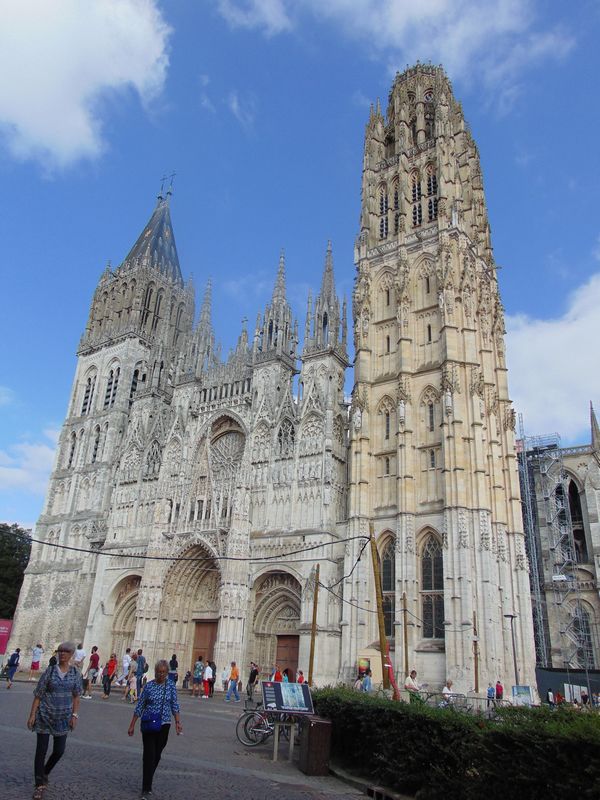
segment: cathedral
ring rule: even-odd
[[[317,685],[351,680],[365,657],[381,680],[376,593],[368,537],[373,528],[381,576],[385,627],[398,680],[411,668],[434,690],[450,678],[458,692],[478,690],[499,678],[510,686],[514,655],[519,661],[521,683],[535,685],[533,623],[514,434],[515,418],[508,391],[503,318],[477,147],[442,67],[418,64],[394,78],[386,112],[372,107],[366,126],[353,305],[353,390],[350,398],[343,394],[349,368],[347,310],[336,293],[332,247],[326,249],[320,290],[307,303],[306,322],[300,328],[287,298],[284,256],[280,257],[271,299],[249,331],[243,325],[235,350],[222,359],[211,317],[211,289],[207,286],[197,321],[193,285],[181,272],[171,219],[169,193],[161,195],[147,225],[120,266],[101,274],[80,344],[73,387],[44,506],[16,614],[11,642],[25,650],[40,639],[46,647],[66,637],[99,647],[102,656],[140,646],[150,660],[176,653],[185,671],[199,654],[214,659],[219,669],[232,660],[307,671],[318,563],[320,569],[314,671]]]

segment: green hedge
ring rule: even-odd
[[[570,709],[552,712],[547,709],[503,709],[499,721],[490,722],[481,717],[469,716],[450,710],[396,702],[359,694],[346,688],[316,690],[313,694],[316,712],[333,721],[332,755],[334,760],[378,784],[425,799],[464,800],[535,800],[600,798],[600,719],[596,714],[579,713]]]

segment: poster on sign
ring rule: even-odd
[[[270,711],[283,712],[297,714],[314,714],[312,699],[309,686],[305,683],[301,684],[270,681],[264,681],[261,683],[264,708]]]
[[[0,655],[6,654],[7,647],[11,632],[12,626],[12,620],[1,619],[0,622]]]

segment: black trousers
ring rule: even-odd
[[[107,696],[111,695],[110,694],[112,682],[112,676],[105,676],[102,678],[103,688],[104,694]]]
[[[67,735],[53,736],[53,750],[48,760],[45,764],[45,759],[49,744],[50,734],[38,733],[34,764],[34,777],[36,786],[44,785],[46,777],[51,771],[63,755],[65,751],[66,745]]]
[[[142,791],[150,791],[152,787],[153,776],[160,761],[162,752],[167,743],[170,729],[170,724],[162,724],[160,731],[150,732],[142,732],[143,748],[143,780]]]

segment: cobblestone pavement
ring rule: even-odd
[[[194,800],[198,798],[248,800],[347,800],[364,795],[332,777],[319,778],[305,775],[287,761],[287,743],[282,743],[278,762],[272,762],[272,742],[255,748],[244,748],[235,737],[235,723],[243,708],[243,703],[226,705],[219,694],[209,701],[194,699],[184,694],[180,699],[184,735],[177,737],[173,729],[154,779],[154,799],[159,800]],[[98,688],[92,700],[82,700],[77,732],[69,735],[66,753],[51,775],[51,784],[45,793],[45,800],[116,800],[139,797],[141,786],[141,737],[138,730],[134,739],[126,735],[133,708],[121,700],[121,693],[114,692],[108,700],[102,700]],[[9,692],[4,683],[0,683],[0,798],[10,800],[30,799],[33,789],[33,759],[36,738],[25,726],[32,698],[33,683],[16,682]]]

